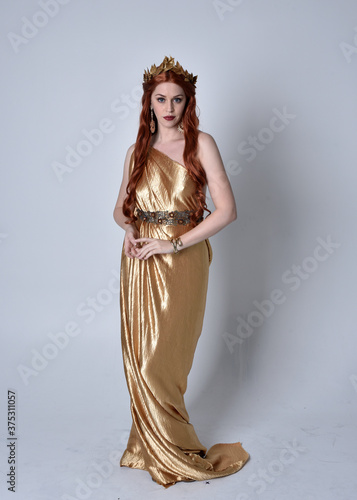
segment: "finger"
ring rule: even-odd
[[[146,250],[147,252],[148,247],[151,248],[151,244],[150,246],[149,242],[141,242],[143,243],[138,243],[136,248],[138,253],[141,254],[145,253]]]
[[[130,257],[132,258],[137,256],[138,250],[135,246],[129,245],[126,250],[126,254]]]
[[[145,257],[147,253],[147,252],[140,251],[142,252],[138,253],[138,258],[143,259],[145,259]]]
[[[133,253],[133,247],[130,245],[126,247],[125,250],[126,253],[129,254]]]
[[[139,238],[135,239],[135,243],[136,242],[148,243],[154,240],[151,238],[141,237],[143,238]]]

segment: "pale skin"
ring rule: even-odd
[[[196,226],[181,236],[182,246],[178,247],[180,252],[186,248],[201,242],[217,233],[237,218],[235,199],[217,146],[212,136],[200,131],[198,137],[198,157],[206,174],[208,188],[215,208],[209,216]],[[176,128],[181,121],[186,101],[186,97],[182,88],[178,85],[171,82],[160,83],[154,90],[151,99],[151,105],[157,118],[158,128],[152,140],[151,146],[183,165],[184,137]],[[129,161],[135,145],[131,145],[127,152],[124,164],[123,177],[118,197],[113,214],[114,219],[119,226],[125,230],[124,249],[126,257],[146,260],[156,254],[166,254],[175,252],[172,243],[168,240],[149,238],[141,238],[134,224],[125,224],[126,219],[122,211],[123,202],[126,196],[126,189],[129,179]],[[174,116],[173,120],[167,121],[164,116]],[[171,209],[175,207],[167,207]]]

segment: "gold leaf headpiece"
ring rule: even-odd
[[[194,77],[192,73],[188,73],[188,71],[183,69],[181,65],[177,62],[175,63],[174,57],[168,57],[166,55],[163,61],[157,68],[156,65],[152,65],[150,69],[145,70],[143,77],[144,82],[148,82],[154,77],[162,73],[170,70],[175,72],[175,73],[183,76],[185,81],[188,81],[195,86],[197,79],[197,75]]]

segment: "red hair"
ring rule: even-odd
[[[204,185],[207,181],[205,172],[197,156],[198,144],[198,127],[199,121],[196,112],[195,86],[176,73],[169,70],[158,75],[147,82],[143,82],[142,110],[140,116],[139,128],[135,145],[134,154],[134,166],[126,190],[127,195],[123,203],[123,214],[128,217],[127,224],[133,223],[137,218],[134,214],[133,209],[135,205],[136,195],[136,187],[142,175],[145,165],[152,135],[149,127],[150,119],[150,106],[152,93],[158,84],[165,82],[171,82],[180,86],[183,90],[186,96],[186,103],[182,118],[182,124],[184,132],[185,144],[183,156],[184,163],[191,177],[196,185],[196,191],[195,195],[196,205],[196,209],[191,218],[192,222],[196,225],[199,218],[203,216],[204,210],[211,212],[207,207],[203,190]]]

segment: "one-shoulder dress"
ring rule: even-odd
[[[197,343],[201,333],[205,308],[209,269],[212,258],[211,242],[207,239],[175,253],[155,255],[146,260],[128,258],[122,249],[120,291],[121,338],[124,372],[129,391],[132,424],[127,446],[120,460],[120,466],[147,470],[155,481],[166,488],[180,481],[207,480],[235,473],[248,461],[249,455],[239,443],[218,443],[208,450],[201,444],[191,423],[184,402],[184,395]],[[195,202],[196,187],[186,168],[155,148],[150,146],[145,167],[136,190],[136,225],[142,237],[168,239],[180,236],[193,228],[190,215],[196,207]],[[129,168],[129,176],[133,167],[133,154]]]

